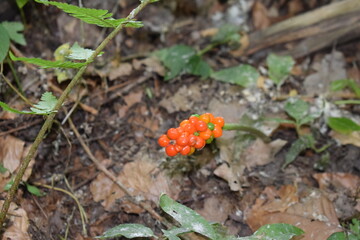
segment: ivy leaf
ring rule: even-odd
[[[327,124],[334,130],[344,134],[348,134],[354,131],[360,131],[360,125],[356,123],[352,120],[348,118],[342,117],[329,117],[327,120]]]
[[[219,239],[215,231],[209,222],[208,222],[201,216],[193,210],[175,201],[163,193],[160,198],[160,206],[164,212],[168,214],[181,224],[181,227],[195,232],[205,236],[211,239]]]
[[[219,81],[231,83],[239,85],[244,87],[248,87],[256,84],[256,82],[260,75],[259,74],[255,68],[249,65],[243,64],[245,65],[240,65],[238,66],[225,69],[215,72],[211,75],[211,77]]]
[[[0,62],[1,62],[6,58],[10,45],[10,38],[7,31],[3,26],[4,25],[0,24],[0,58]]]
[[[34,107],[30,108],[32,111],[38,114],[48,114],[52,113],[55,106],[57,102],[57,98],[50,92],[46,92],[44,93],[43,93],[40,101]]]
[[[151,229],[140,224],[122,224],[103,232],[105,233],[101,236],[97,236],[96,238],[101,239],[112,238],[119,237],[123,236],[127,238],[151,237],[154,237],[154,233]]]
[[[79,19],[85,22],[90,24],[94,24],[101,27],[107,27],[116,28],[119,24],[128,23],[128,20],[124,18],[122,19],[113,19],[112,16],[113,14],[108,12],[108,10],[98,9],[85,8],[72,5],[65,3],[50,1],[38,0],[34,0],[39,3],[52,5],[60,9],[74,17]]]
[[[45,195],[45,193],[41,192],[41,190],[35,186],[31,185],[27,183],[25,183],[27,190],[27,191],[36,196],[41,197]]]
[[[80,63],[81,62],[61,61],[50,61],[38,58],[31,58],[19,57],[15,57],[10,51],[9,55],[12,61],[21,61],[40,66],[42,68],[79,68],[86,65],[87,64],[86,62]]]
[[[26,45],[26,41],[23,34],[19,32],[24,31],[24,27],[22,23],[20,22],[8,22],[6,21],[1,23],[8,33],[9,36],[11,40],[19,44],[24,46]]]
[[[295,62],[291,56],[278,56],[274,54],[269,54],[266,60],[269,70],[269,76],[272,81],[276,83],[277,86],[281,85],[284,80],[289,74]]]

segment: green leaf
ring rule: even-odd
[[[140,28],[144,26],[144,24],[140,21],[131,20],[127,20],[124,24],[125,27]]]
[[[338,101],[334,101],[334,103],[339,105],[348,104],[360,104],[360,100],[340,100]]]
[[[10,38],[7,31],[3,26],[4,25],[0,24],[0,58],[0,62],[1,62],[6,58],[10,45]]]
[[[40,101],[34,107],[30,108],[32,111],[38,114],[48,114],[52,113],[55,106],[57,102],[57,98],[50,92],[46,92],[44,93],[43,93]]]
[[[270,79],[276,83],[277,85],[281,85],[284,80],[289,74],[295,62],[291,56],[278,56],[274,54],[269,54],[266,60],[269,70],[269,75]]]
[[[256,84],[256,82],[260,75],[259,74],[255,68],[249,65],[243,64],[245,65],[240,65],[238,66],[225,69],[215,72],[211,75],[211,77],[219,81],[231,83],[239,85],[244,87],[248,87]]]
[[[308,115],[309,108],[309,104],[306,102],[300,99],[289,99],[286,103],[284,107],[286,113],[296,120],[296,122],[298,122],[307,115]]]
[[[133,24],[124,18],[122,19],[113,19],[112,16],[113,14],[108,12],[108,10],[96,9],[78,7],[78,6],[68,4],[59,2],[39,0],[34,0],[39,3],[53,5],[74,17],[79,19],[89,24],[94,24],[101,27],[107,27],[116,28],[119,24],[128,23]]]
[[[212,71],[211,67],[209,66],[207,62],[203,60],[200,56],[196,55],[193,55],[189,60],[189,61],[185,67],[186,68],[185,70],[186,72],[195,75],[203,77],[201,78],[205,78],[209,77]]]
[[[69,55],[65,56],[69,59],[76,60],[88,60],[90,57],[94,52],[94,50],[88,49],[83,48],[79,46],[77,42],[75,42],[71,48],[69,50]],[[101,53],[97,56],[99,56],[103,53]]]
[[[285,156],[285,162],[282,167],[282,169],[285,169],[287,166],[288,165],[294,161],[300,153],[306,149],[311,148],[314,146],[315,142],[315,140],[312,135],[306,135],[302,136],[294,142],[293,143],[288,151]]]
[[[334,130],[344,134],[348,134],[354,131],[360,131],[360,125],[356,123],[352,120],[348,118],[342,117],[329,117],[327,120],[327,124]]]
[[[9,36],[11,40],[21,45],[26,45],[26,41],[24,37],[23,33],[18,33],[24,30],[24,27],[22,23],[20,22],[8,22],[6,21],[1,23],[8,33]]]
[[[14,182],[12,178],[9,182],[8,181],[4,187],[4,191],[9,191]]]
[[[351,89],[356,95],[358,97],[360,97],[360,88],[358,84],[352,79],[340,79],[342,80],[338,80],[331,82],[331,90],[334,91],[338,91],[343,89],[347,87]]]
[[[42,59],[36,58],[35,58],[15,57],[11,52],[9,53],[11,60],[16,61],[21,61],[40,66],[42,68],[79,68],[88,64],[87,62],[81,63],[68,61],[62,62],[64,61],[50,61]]]
[[[35,186],[31,185],[27,183],[25,183],[27,190],[27,191],[36,196],[41,197],[45,195],[42,191],[41,193],[41,190]]]
[[[192,232],[191,230],[184,228],[174,228],[170,230],[163,230],[162,228],[162,232],[163,232],[165,237],[166,237],[170,240],[181,240],[177,235],[183,234],[186,233]]]
[[[164,211],[180,223],[182,228],[188,229],[195,232],[203,235],[213,240],[218,239],[218,237],[215,231],[209,222],[208,222],[201,216],[197,213],[191,209],[183,205],[178,203],[163,193],[160,198],[160,206],[162,209]]]
[[[16,3],[19,9],[21,9],[25,6],[28,1],[29,0],[16,0]]]
[[[5,103],[0,101],[0,107],[2,107],[4,111],[7,111],[19,114],[34,114],[33,112],[27,111],[20,111],[12,108]]]
[[[304,234],[304,231],[292,225],[288,224],[280,223],[276,223],[278,224],[272,224],[264,225],[257,230],[253,235],[254,236],[261,237],[261,239],[266,240],[289,240],[293,238],[294,236],[298,236]]]
[[[329,240],[359,240],[359,236],[357,236],[351,233],[348,234],[344,232],[335,232],[337,233],[333,233],[329,238],[326,239]]]
[[[216,43],[222,44],[223,43],[236,43],[238,44],[240,40],[239,27],[235,25],[229,24],[226,24],[222,25],[217,33],[212,37],[211,42]]]
[[[151,237],[154,237],[154,233],[151,229],[140,224],[122,224],[103,232],[105,233],[101,236],[100,236],[95,237],[101,239],[119,237],[123,236],[127,238]]]
[[[152,54],[157,57],[164,65],[168,70],[165,75],[164,79],[169,80],[174,78],[182,73],[187,65],[190,59],[190,58],[194,56],[196,52],[194,49],[189,46],[183,45],[174,45],[174,46],[157,51]]]
[[[0,173],[3,174],[7,172],[9,170],[6,168],[1,164],[0,165]]]

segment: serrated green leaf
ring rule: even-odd
[[[35,58],[15,57],[10,51],[9,55],[12,61],[21,61],[40,66],[42,68],[79,68],[89,63],[86,62],[80,63],[76,62],[64,61],[66,62],[60,61],[50,61],[42,59],[36,58]]]
[[[35,114],[34,112],[26,111],[20,111],[10,107],[10,106],[5,103],[0,101],[0,108],[1,106],[3,110],[6,111],[7,111],[19,114]]]
[[[212,70],[211,68],[206,61],[203,60],[200,56],[196,55],[195,55],[191,57],[185,67],[185,72],[195,75],[200,76],[203,78],[205,78],[209,77],[212,72]]]
[[[127,22],[126,18],[122,19],[113,19],[112,16],[113,14],[108,12],[108,10],[98,9],[85,8],[72,5],[65,3],[50,1],[38,0],[34,0],[39,3],[52,5],[60,9],[74,17],[79,19],[89,24],[94,24],[101,27],[108,27],[115,28],[120,24]]]
[[[306,102],[300,99],[289,99],[286,103],[284,107],[286,113],[296,120],[297,122],[299,121],[307,115],[308,115],[309,108],[309,104]]]
[[[9,36],[11,40],[21,45],[26,45],[26,41],[24,37],[23,33],[19,33],[24,30],[24,27],[22,23],[20,22],[8,22],[6,21],[1,23],[8,33]]]
[[[131,20],[127,20],[124,24],[125,27],[140,28],[144,26],[143,22],[141,21]]]
[[[272,224],[264,225],[257,230],[253,235],[254,236],[261,237],[261,239],[266,240],[289,240],[293,238],[294,236],[298,236],[304,234],[304,231],[301,229],[289,224],[279,223],[275,224]]]
[[[240,65],[238,66],[225,69],[215,72],[211,75],[211,77],[219,81],[231,83],[239,85],[244,87],[248,87],[256,84],[257,80],[260,76],[257,70],[253,67],[249,65],[243,64],[245,65]]]
[[[6,168],[0,163],[0,173],[3,174],[7,172],[9,170]]]
[[[239,27],[235,25],[229,24],[225,24],[221,26],[216,34],[212,37],[211,42],[216,43],[221,43],[219,44],[226,43],[239,43],[240,39],[240,34],[238,33],[239,29]]]
[[[285,162],[282,167],[283,170],[285,167],[293,162],[301,152],[309,148],[311,148],[314,146],[315,140],[312,135],[305,135],[303,136],[302,136],[294,142],[292,144],[285,156]]]
[[[327,124],[334,130],[344,134],[348,134],[354,131],[360,131],[360,125],[356,123],[352,120],[348,118],[342,117],[329,117],[327,120]]]
[[[27,183],[25,183],[27,190],[27,191],[36,196],[41,197],[45,195],[42,191],[41,193],[41,190],[35,186],[31,185]]]
[[[19,9],[21,9],[25,6],[28,1],[29,0],[16,0],[16,3]]]
[[[152,54],[159,59],[167,69],[168,70],[165,75],[164,80],[169,80],[179,75],[185,70],[186,66],[190,59],[190,58],[194,56],[196,52],[192,47],[185,45],[174,45],[174,46],[157,51]]]
[[[123,237],[129,238],[150,237],[154,237],[154,233],[151,229],[140,224],[122,224],[103,232],[105,233],[101,236],[97,236],[96,238],[101,239],[111,238],[125,236]]]
[[[57,98],[50,92],[45,92],[44,94],[43,92],[41,99],[34,107],[30,108],[32,111],[38,114],[48,114],[52,113],[57,102]]]
[[[184,228],[174,228],[170,230],[163,230],[162,228],[162,232],[163,232],[165,237],[166,237],[170,240],[181,240],[177,235],[183,234],[186,233],[192,232],[191,230]]]
[[[66,58],[74,60],[88,60],[90,57],[94,52],[94,50],[88,49],[83,48],[79,46],[77,42],[76,41],[70,49],[69,48],[69,53],[66,57]],[[97,56],[99,56],[103,53],[101,53]]]
[[[269,71],[269,75],[270,79],[276,83],[277,85],[281,85],[284,80],[289,74],[295,62],[291,56],[278,56],[274,54],[269,54],[266,60]]]
[[[4,25],[0,24],[0,58],[0,62],[1,62],[6,58],[10,45],[10,38],[7,31],[3,26]]]
[[[183,205],[178,203],[163,193],[160,198],[160,206],[164,212],[168,214],[181,224],[181,227],[195,232],[214,240],[218,239],[217,235],[210,223],[206,221],[203,217],[191,209]]]

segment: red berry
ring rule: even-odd
[[[170,139],[166,136],[168,135],[163,134],[165,135],[160,136],[158,140],[158,144],[162,147],[165,147],[170,144]]]
[[[178,130],[174,128],[170,128],[167,132],[167,135],[169,139],[176,140],[180,135],[179,131]]]
[[[182,135],[176,140],[176,144],[182,146],[186,146],[188,144],[189,140],[188,136],[184,135]]]
[[[200,137],[197,137],[196,144],[193,146],[197,149],[200,149],[204,147],[206,143],[205,140]]]
[[[206,129],[206,131],[200,132],[199,138],[200,137],[205,140],[209,139],[212,135],[212,131],[210,129]]]
[[[180,152],[181,155],[188,155],[190,153],[191,149],[191,147],[187,145],[187,146],[184,147]]]
[[[187,123],[182,126],[183,130],[191,134],[193,134],[196,130],[195,126],[193,124]]]
[[[171,157],[176,156],[178,152],[176,150],[174,145],[168,145],[165,149],[166,154]]]
[[[215,117],[212,123],[217,125],[222,128],[224,125],[224,118],[222,117]]]
[[[199,120],[196,124],[195,126],[197,131],[207,131],[205,130],[209,127],[207,127],[207,123],[201,120]]]
[[[222,129],[219,125],[215,124],[214,131],[213,129],[212,133],[215,139],[216,138],[221,137],[222,135]]]
[[[199,120],[199,118],[195,116],[191,116],[189,119],[189,122],[195,126],[196,124]]]
[[[189,139],[188,144],[188,145],[193,146],[196,144],[196,140],[197,140],[196,136],[191,134],[192,135],[189,135],[188,141]]]

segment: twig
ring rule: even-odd
[[[38,119],[28,124],[26,124],[22,126],[15,128],[12,129],[4,132],[0,132],[0,136],[2,136],[15,132],[28,128],[41,122],[42,121],[44,120],[42,119]]]
[[[9,86],[23,101],[31,106],[34,106],[32,102],[27,99],[16,87],[12,85],[12,84],[3,73],[2,70],[0,74],[1,76]]]
[[[54,108],[54,112],[48,115],[43,125],[33,143],[30,148],[28,153],[25,157],[21,163],[19,170],[14,179],[12,186],[9,191],[1,210],[0,215],[0,228],[2,228],[5,221],[8,210],[17,190],[23,176],[31,160],[34,156],[47,131],[51,127],[56,114],[73,88],[77,85],[86,69],[89,64],[94,61],[96,57],[100,54],[109,42],[122,30],[124,25],[128,21],[124,21],[124,23],[116,27],[103,41],[95,50],[88,60],[86,65],[80,68],[77,73],[68,85],[61,96],[59,98]],[[133,19],[143,8],[151,2],[151,0],[142,0],[140,4],[128,15],[126,19],[129,20]]]

